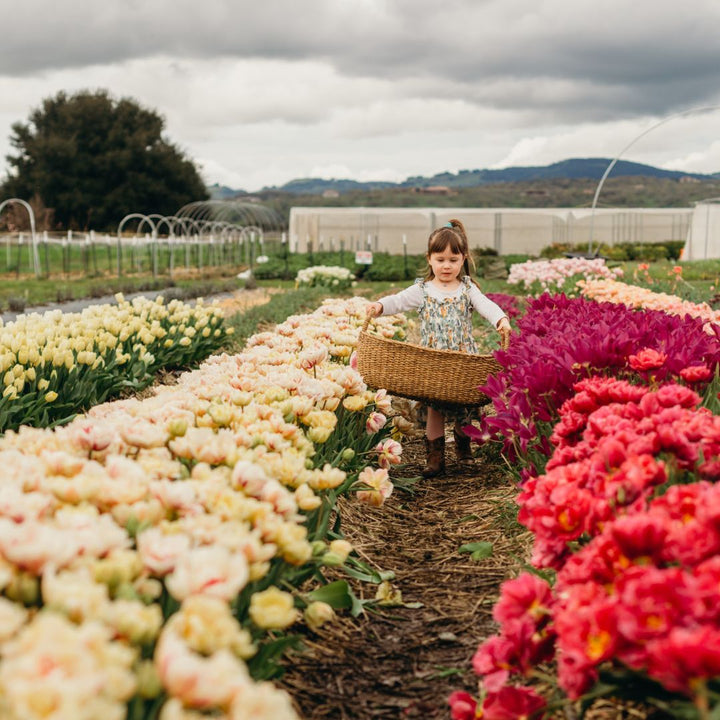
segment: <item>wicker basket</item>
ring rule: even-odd
[[[433,349],[410,343],[383,338],[368,332],[369,316],[365,321],[358,338],[357,347],[358,370],[367,384],[372,387],[386,389],[391,394],[416,400],[436,402],[453,405],[476,406],[487,404],[490,399],[478,392],[477,387],[486,383],[488,375],[501,369],[501,365],[490,355],[480,355],[448,350]],[[501,338],[503,349],[508,346],[508,333],[504,333]]]

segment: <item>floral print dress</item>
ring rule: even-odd
[[[418,310],[420,321],[421,344],[429,348],[451,350],[473,353],[477,353],[478,349],[472,333],[472,314],[474,310],[469,294],[471,278],[464,276],[462,290],[457,297],[440,299],[429,295],[424,281],[420,278],[415,282],[422,284],[423,300]],[[446,421],[454,421],[466,424],[479,417],[478,408],[437,403],[417,404],[417,421],[424,426],[427,418],[427,405],[443,414]]]

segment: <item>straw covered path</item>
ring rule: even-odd
[[[477,691],[477,681],[470,662],[479,642],[495,631],[491,615],[501,582],[512,575],[527,553],[529,537],[514,521],[516,491],[499,459],[481,451],[473,470],[462,470],[456,463],[449,443],[447,475],[431,480],[419,479],[410,492],[397,489],[382,508],[369,508],[351,499],[341,504],[343,533],[370,567],[395,573],[391,588],[402,593],[402,605],[385,606],[354,619],[345,612],[338,621],[304,637],[305,653],[292,655],[280,684],[292,694],[304,719],[365,720],[372,718],[449,718],[447,697],[454,690]],[[419,438],[404,443],[404,466],[395,476],[418,476],[424,463],[424,448]],[[474,560],[468,552],[459,553],[460,546],[473,542],[492,543],[492,556]],[[359,597],[373,598],[378,586],[354,581],[353,588]]]

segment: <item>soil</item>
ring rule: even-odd
[[[284,676],[273,682],[289,691],[303,720],[449,720],[448,695],[459,689],[478,695],[478,679],[472,669],[472,658],[479,643],[497,631],[491,614],[503,581],[518,574],[529,558],[532,535],[515,522],[517,489],[503,461],[488,448],[476,448],[475,466],[469,470],[455,463],[451,436],[447,438],[446,475],[430,480],[418,477],[424,465],[425,451],[421,438],[403,441],[403,466],[395,472],[396,490],[381,508],[369,508],[350,498],[340,500],[342,531],[364,562],[377,570],[394,572],[393,589],[402,592],[402,606],[376,606],[354,619],[346,611],[333,623],[314,632],[305,630],[303,650],[286,658]],[[597,699],[583,716],[587,720],[662,720],[665,716],[641,704],[611,699]],[[491,542],[492,556],[479,560],[458,551],[462,545],[474,542]],[[373,599],[378,586],[346,578],[359,598]],[[551,714],[552,720],[574,720],[582,716],[577,705],[565,705]],[[396,478],[415,478],[411,490],[402,490]]]
[[[278,682],[292,694],[304,720],[366,720],[372,718],[449,718],[447,698],[454,689],[477,693],[477,680],[470,661],[480,641],[496,631],[491,615],[501,582],[516,573],[529,548],[530,536],[514,522],[515,492],[499,459],[480,454],[471,470],[457,464],[448,438],[446,475],[430,480],[419,478],[410,491],[397,489],[382,508],[369,508],[351,499],[341,502],[342,529],[364,562],[379,570],[394,572],[393,588],[401,592],[403,605],[388,607],[379,606],[354,619],[345,614],[337,622],[305,636],[305,652],[289,658],[285,675]],[[418,477],[424,465],[425,452],[421,438],[402,443],[404,464],[395,477]],[[492,542],[493,555],[478,561],[458,550],[463,544],[479,541]],[[372,598],[378,586],[354,581],[353,589],[360,598]]]

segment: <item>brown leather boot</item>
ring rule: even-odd
[[[425,437],[425,442],[427,454],[426,466],[422,472],[422,476],[426,478],[431,478],[439,475],[445,471],[445,437],[441,436],[432,440]]]
[[[453,430],[453,434],[455,442],[455,453],[457,461],[462,465],[468,466],[474,464],[474,458],[471,447],[471,439],[462,431],[462,427],[460,423],[455,423]]]

